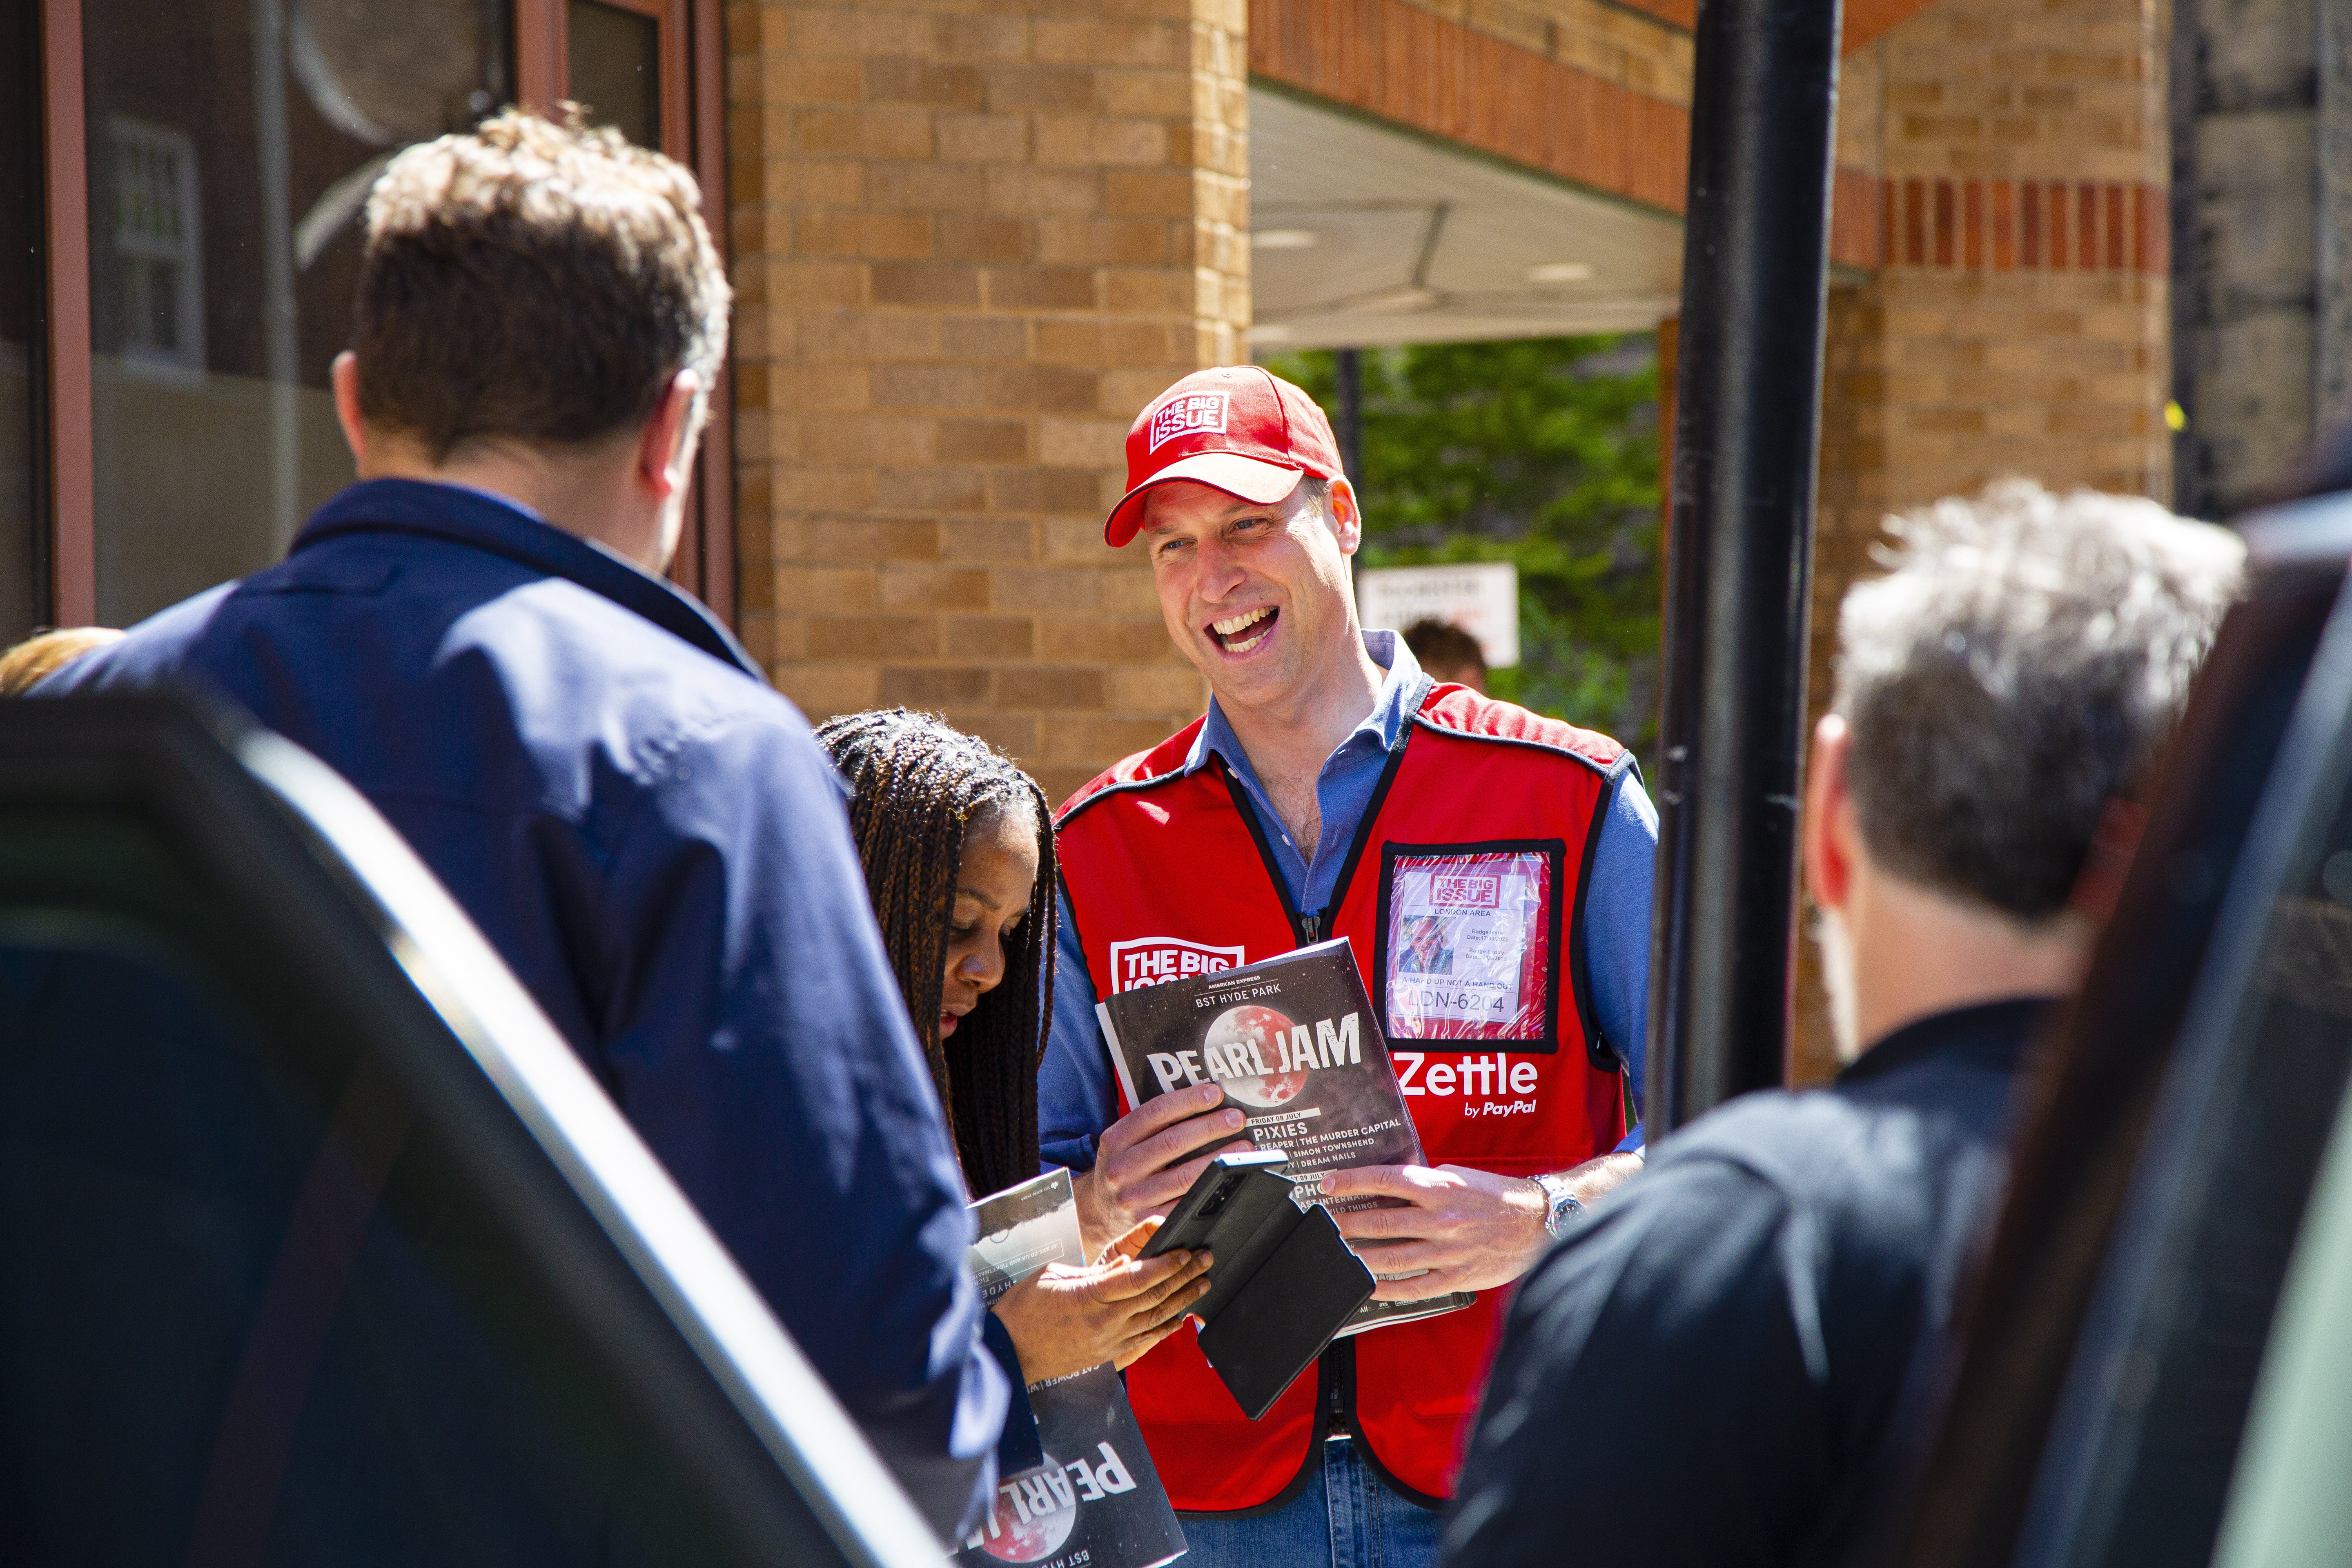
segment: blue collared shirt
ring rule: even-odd
[[[284,563],[167,609],[45,684],[42,696],[195,680],[328,762],[369,796],[443,880],[656,1153],[935,1524],[950,1528],[990,1497],[1008,1382],[981,1340],[983,1314],[965,1258],[972,1225],[932,1083],[870,914],[837,777],[799,714],[709,613],[659,579],[498,496],[451,486],[376,479],[346,489],[309,521]]]
[[[1373,710],[1334,750],[1318,777],[1320,831],[1310,858],[1295,844],[1214,699],[1182,772],[1194,773],[1217,756],[1241,784],[1296,910],[1325,909],[1388,757],[1421,705],[1429,684],[1409,648],[1391,630],[1366,630],[1362,635],[1368,654],[1386,673]],[[1655,813],[1635,773],[1629,768],[1614,784],[1594,853],[1583,931],[1596,1021],[1623,1065],[1636,1108],[1643,1102],[1652,897],[1657,827]],[[1039,1075],[1040,1137],[1046,1163],[1091,1170],[1097,1136],[1117,1117],[1116,1088],[1094,1010],[1097,1000],[1066,903],[1061,908],[1052,1028]],[[1619,1147],[1641,1147],[1638,1126]]]

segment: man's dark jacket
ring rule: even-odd
[[[1862,1527],[1893,1416],[1928,1347],[1945,1328],[1960,1273],[2005,1177],[2011,1090],[2022,1053],[2048,1005],[2019,1000],[1968,1008],[1918,1021],[1883,1039],[1822,1091],[1748,1095],[1654,1147],[1645,1171],[1603,1202],[1524,1279],[1514,1302],[1445,1538],[1445,1563],[1467,1568],[1824,1564],[1841,1562]]]
[[[872,920],[836,777],[800,717],[714,618],[670,585],[499,497],[458,487],[380,479],[350,488],[314,515],[282,563],[170,608],[43,684],[40,696],[193,682],[226,697],[336,768],[372,800],[448,887],[703,1214],[934,1523],[950,1528],[991,1491],[1007,1381],[980,1340],[983,1313],[964,1260],[971,1224],[933,1089]]]

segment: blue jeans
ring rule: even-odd
[[[1324,1443],[1321,1465],[1311,1468],[1307,1483],[1291,1501],[1272,1512],[1243,1518],[1186,1517],[1181,1524],[1190,1550],[1180,1568],[1308,1568],[1328,1563],[1331,1568],[1428,1568],[1436,1562],[1444,1517],[1391,1492],[1358,1457],[1350,1441],[1339,1440]]]

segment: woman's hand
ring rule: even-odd
[[[1110,1362],[1123,1369],[1146,1353],[1181,1322],[1186,1309],[1206,1293],[1210,1253],[1177,1251],[1142,1262],[1135,1258],[1161,1222],[1151,1218],[1133,1226],[1090,1268],[1052,1265],[1007,1289],[992,1307],[1013,1338],[1026,1381],[1033,1384]]]

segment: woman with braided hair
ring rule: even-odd
[[[935,716],[893,708],[835,718],[816,732],[852,789],[849,812],[875,914],[929,1063],[970,1191],[985,1195],[1039,1174],[1035,1077],[1051,1000],[1055,907],[1052,818],[1039,786],[1006,755]],[[992,1308],[1017,1352],[1019,1380],[1033,1384],[1111,1360],[1123,1369],[1171,1333],[1206,1289],[1210,1255],[1175,1252],[1144,1262],[1135,1257],[1159,1222],[1147,1219],[1086,1268],[1055,1265],[1007,1290]]]

